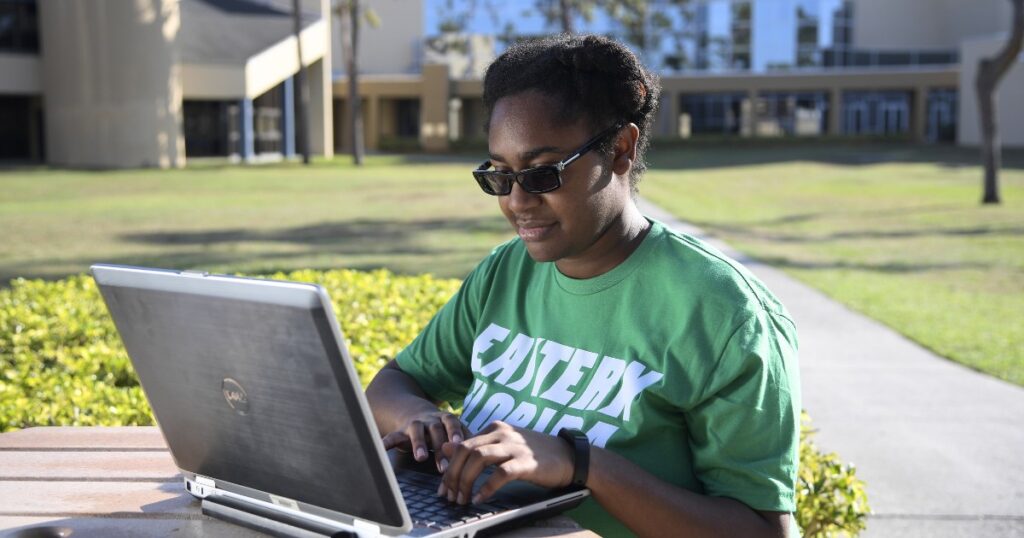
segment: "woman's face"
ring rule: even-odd
[[[561,173],[562,187],[544,194],[528,194],[516,182],[509,195],[499,196],[499,207],[523,241],[531,257],[539,262],[555,262],[562,273],[579,279],[594,276],[611,268],[595,267],[595,263],[608,258],[621,242],[615,237],[621,227],[625,206],[632,203],[628,179],[629,159],[625,159],[625,173],[621,173],[623,159],[590,151],[566,167]],[[536,92],[525,92],[502,98],[496,102],[490,121],[488,141],[491,162],[497,170],[516,171],[545,164],[554,164],[571,155],[596,134],[582,121],[572,124],[558,124],[556,102]]]

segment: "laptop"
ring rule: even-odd
[[[432,465],[410,466],[411,457],[385,451],[325,289],[311,284],[101,264],[90,268],[117,328],[175,462],[184,477],[185,490],[202,500],[204,513],[278,535],[295,536],[469,536],[575,507],[590,494],[585,488],[551,491],[515,481],[485,504],[461,506],[436,496],[440,478]]]

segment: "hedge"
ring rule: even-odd
[[[54,282],[16,279],[0,295],[0,431],[44,425],[153,425],[150,409],[91,276],[81,275]],[[377,371],[421,330],[433,314],[458,289],[459,281],[424,276],[399,276],[383,270],[373,272],[304,270],[270,277],[324,285],[332,298],[341,326],[345,328],[351,355],[364,386]],[[821,453],[814,444],[806,415],[802,432],[796,518],[806,537],[855,535],[865,527],[865,518],[869,511],[863,482],[856,478],[854,467],[842,463],[836,455]]]

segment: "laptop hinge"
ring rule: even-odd
[[[379,526],[369,522],[364,521],[357,519],[353,519],[353,526],[359,536],[381,536],[381,531]]]
[[[211,479],[197,475],[191,481],[187,478],[184,479],[186,490],[200,498],[205,498],[213,494],[215,489],[215,482]]]

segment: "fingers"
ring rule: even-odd
[[[441,419],[447,434],[447,438],[453,443],[458,444],[468,437],[468,431],[459,418],[451,414],[446,414],[441,417]]]
[[[428,427],[431,447],[434,451],[435,457],[435,461],[438,471],[442,473],[448,468],[448,462],[443,453],[442,446],[449,439],[444,425],[439,422],[433,422]]]
[[[450,501],[462,504],[467,504],[472,500],[474,483],[486,467],[503,463],[511,458],[509,446],[496,443],[470,448],[463,445],[456,450],[456,454],[443,478],[444,492]]]
[[[398,448],[410,451],[409,440],[408,436],[403,432],[399,431],[390,433],[382,438],[382,443],[384,447],[384,450],[389,450],[393,448]]]
[[[518,460],[511,459],[496,466],[492,474],[481,486],[477,493],[472,497],[471,502],[477,504],[489,500],[492,495],[509,482],[520,476],[522,469]]]
[[[428,449],[425,440],[425,426],[423,422],[418,420],[411,421],[405,431],[408,437],[414,459],[419,462],[425,461],[428,457]]]
[[[445,473],[438,494],[445,496],[452,502],[463,504],[471,502],[473,483],[488,465],[498,465],[513,457],[519,445],[509,442],[507,431],[497,431],[493,428],[489,428],[477,436],[468,439],[460,444],[446,443],[442,448],[449,460],[448,469]]]

